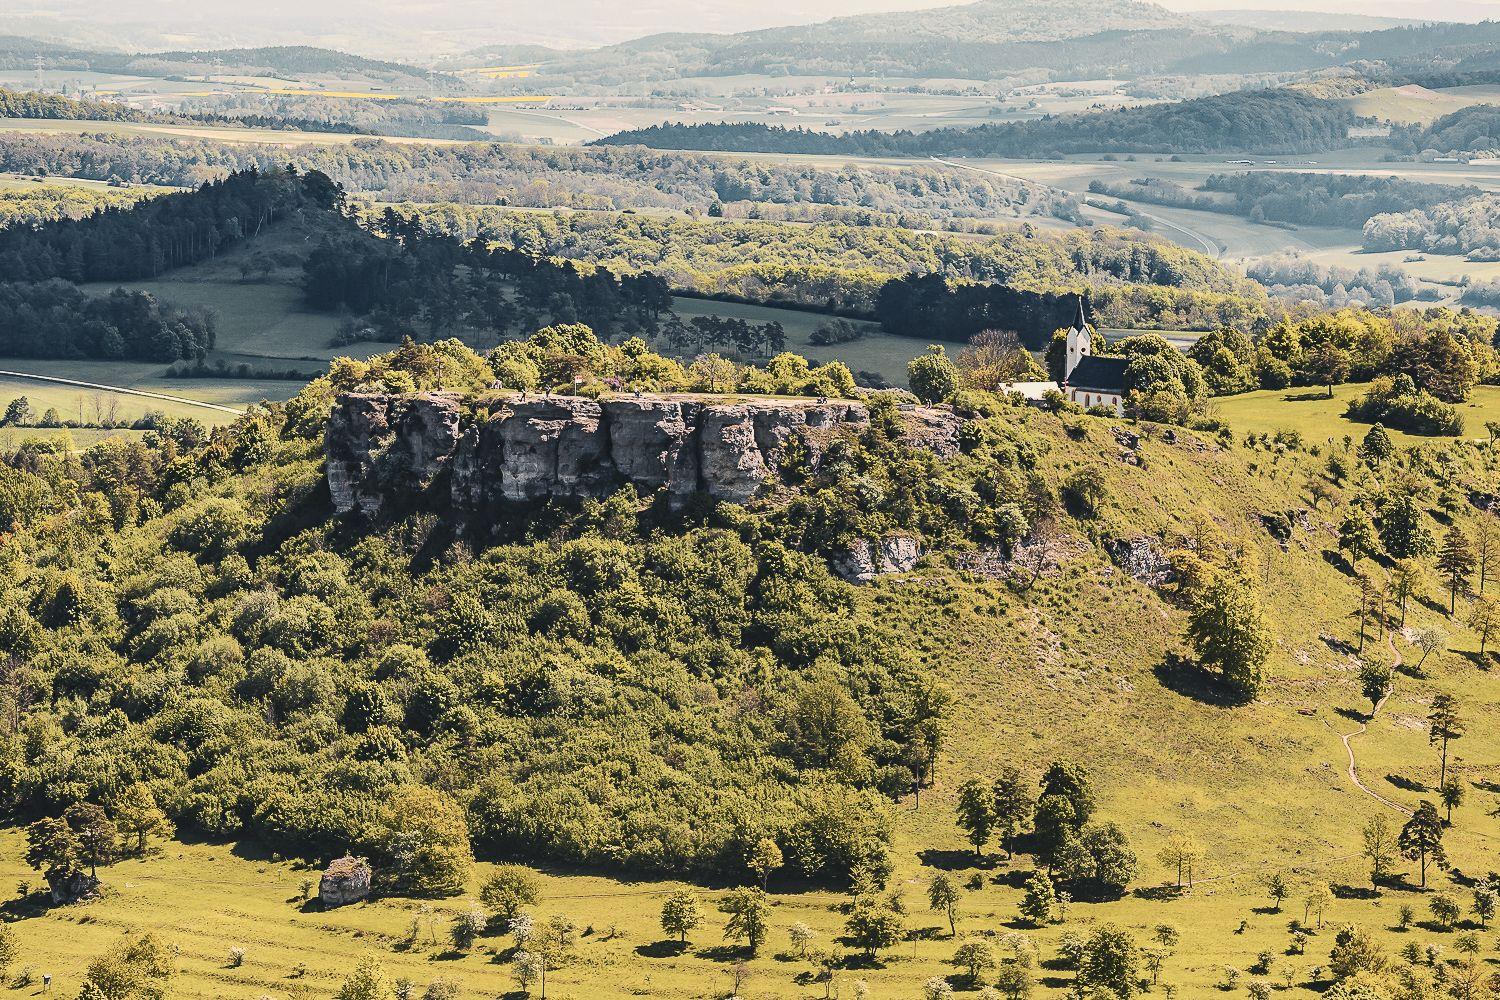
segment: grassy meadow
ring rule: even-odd
[[[1315,387],[1297,387],[1284,390],[1260,390],[1233,396],[1216,398],[1213,402],[1215,412],[1231,426],[1237,435],[1271,433],[1281,430],[1296,430],[1307,440],[1315,442],[1342,438],[1347,435],[1361,438],[1370,426],[1342,416],[1349,402],[1366,392],[1367,384],[1352,383],[1335,386],[1331,399],[1323,388]],[[1488,438],[1485,423],[1500,420],[1500,386],[1480,385],[1473,390],[1468,401],[1457,407],[1464,418],[1466,436],[1472,439]],[[1391,429],[1392,438],[1404,444],[1443,439],[1411,435]]]

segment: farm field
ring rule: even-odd
[[[1342,100],[1357,114],[1401,124],[1428,124],[1443,116],[1472,105],[1500,103],[1500,86],[1471,86],[1431,89],[1414,84],[1398,87],[1382,88]]]
[[[1349,402],[1367,389],[1367,385],[1355,383],[1335,386],[1331,400],[1324,389],[1317,387],[1298,387],[1285,390],[1262,390],[1214,399],[1215,410],[1238,435],[1268,433],[1283,429],[1298,431],[1309,442],[1319,442],[1351,435],[1359,439],[1370,425],[1346,419],[1342,415]],[[1480,384],[1471,394],[1469,401],[1458,406],[1465,420],[1466,437],[1487,438],[1485,423],[1500,420],[1500,387]],[[1405,444],[1443,439],[1411,435],[1390,429],[1391,437]]]
[[[809,343],[810,335],[830,317],[815,313],[754,305],[679,297],[674,298],[674,311],[686,321],[696,316],[711,315],[740,318],[752,323],[780,322],[787,332],[787,349],[817,362],[844,361],[852,370],[877,372],[894,385],[906,385],[906,362],[925,351],[928,341],[886,334],[875,324],[860,324],[868,328],[867,334],[858,341],[838,345],[816,346]],[[945,342],[950,353],[956,352],[964,343],[949,341]]]

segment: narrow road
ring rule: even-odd
[[[10,377],[105,391],[128,395],[155,399],[237,415],[243,415],[245,410],[220,404],[216,404],[184,397],[112,385],[95,383],[32,373],[0,370],[0,377]]]

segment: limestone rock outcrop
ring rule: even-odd
[[[319,899],[323,906],[329,908],[341,906],[366,899],[370,895],[372,880],[372,870],[365,859],[346,855],[331,862],[320,878],[319,887]]]
[[[882,575],[909,572],[916,566],[922,554],[918,540],[908,535],[891,535],[873,542],[863,539],[857,540],[843,553],[831,560],[833,570],[845,580],[855,583],[869,583]]]
[[[867,426],[870,418],[865,404],[856,401],[667,395],[625,396],[595,400],[582,397],[493,396],[466,401],[454,393],[344,394],[337,399],[326,430],[327,481],[335,510],[372,516],[403,508],[444,507],[469,520],[495,516],[505,504],[603,496],[629,483],[645,494],[661,493],[675,507],[700,494],[720,501],[746,502],[760,496],[775,479],[779,463],[793,438],[813,461],[838,434]],[[955,448],[960,420],[946,409],[903,406],[913,442],[940,452]]]

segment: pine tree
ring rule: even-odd
[[[1450,694],[1440,693],[1434,697],[1428,718],[1430,745],[1441,743],[1441,765],[1439,786],[1446,781],[1446,768],[1449,742],[1460,738],[1466,733],[1466,725],[1459,713],[1459,705],[1457,699]]]
[[[1450,617],[1454,614],[1456,607],[1456,596],[1460,589],[1466,589],[1468,580],[1475,567],[1475,559],[1469,539],[1456,524],[1447,533],[1438,554],[1436,565],[1447,581],[1450,594]]]
[[[1442,842],[1443,824],[1433,803],[1424,801],[1403,827],[1398,838],[1398,846],[1404,856],[1420,863],[1421,887],[1425,889],[1428,862],[1442,865],[1447,861]]]

